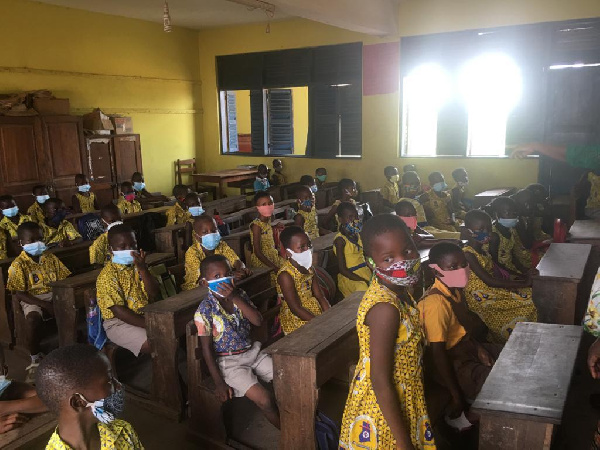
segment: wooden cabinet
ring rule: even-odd
[[[113,142],[117,180],[120,183],[124,181],[130,181],[133,173],[136,172],[142,172],[141,153],[140,140],[139,135],[120,135],[112,137]]]

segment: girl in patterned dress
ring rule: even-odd
[[[72,205],[75,213],[90,213],[99,210],[95,194],[90,192],[91,186],[85,174],[79,174],[75,176],[75,181],[78,191],[76,194],[72,196]]]
[[[269,193],[265,191],[259,191],[254,198],[254,203],[257,209],[259,215],[250,225],[250,234],[252,251],[250,267],[265,267],[275,269],[271,274],[271,281],[273,286],[276,284],[277,272],[283,264],[283,260],[280,255],[275,245],[271,220],[274,209],[274,203],[273,199]],[[278,228],[283,230],[283,224]]]
[[[423,346],[423,334],[418,311],[406,288],[418,282],[420,269],[420,257],[409,230],[401,219],[393,215],[378,215],[366,223],[361,233],[367,260],[374,270],[375,277],[360,303],[357,318],[357,329],[359,341],[359,359],[346,404],[343,418],[339,445],[339,449],[436,449],[424,397],[422,364]]]
[[[432,191],[422,195],[419,199],[425,210],[428,224],[438,229],[450,231],[460,231],[460,223],[456,221],[452,218],[453,210],[451,195],[446,192],[448,188],[443,175],[439,172],[432,172],[429,176],[429,181],[432,187]]]
[[[281,303],[280,320],[283,331],[286,335],[299,328],[307,322],[331,307],[324,295],[315,276],[312,266],[312,245],[308,236],[300,227],[292,226],[287,228],[281,233],[280,240],[282,245],[286,252],[286,259],[277,275],[277,291]]]
[[[308,186],[301,186],[296,190],[296,194],[298,205],[298,213],[294,218],[295,225],[302,227],[311,240],[320,237],[321,231],[318,225],[318,219],[315,204],[315,195]],[[323,234],[328,233],[328,230],[323,230]]]
[[[338,187],[340,198],[334,202],[324,219],[324,223],[327,228],[330,228],[333,220],[334,229],[337,230],[339,226],[336,216],[338,207],[341,202],[348,202],[353,203],[356,207],[357,203],[355,198],[358,194],[358,190],[355,181],[351,179],[345,178],[338,182]]]
[[[495,278],[494,274],[492,257],[484,250],[484,246],[489,243],[492,226],[490,216],[482,210],[472,210],[465,215],[465,226],[467,230],[468,244],[463,250],[471,271],[468,283],[465,289],[465,295],[469,308],[480,316],[489,329],[489,338],[492,343],[505,343],[517,323],[524,321],[533,322],[537,321],[537,311],[532,301],[531,280],[529,275],[514,280]]]

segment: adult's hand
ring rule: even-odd
[[[541,153],[542,146],[543,145],[537,142],[532,143],[524,144],[516,146],[511,154],[511,158],[522,159],[530,155],[535,154]]]

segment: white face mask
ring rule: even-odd
[[[106,231],[108,231],[113,227],[117,225],[123,224],[123,222],[122,221],[118,221],[111,223],[110,224],[103,220],[103,221],[106,225],[107,226]]]
[[[302,267],[308,270],[312,265],[313,261],[312,254],[312,248],[300,253],[296,253],[289,249],[286,249],[289,253],[292,259]]]

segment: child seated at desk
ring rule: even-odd
[[[17,229],[22,223],[34,221],[31,217],[20,213],[19,208],[11,195],[2,195],[0,198],[0,209],[2,213],[2,218],[0,221],[0,228],[6,231],[11,238],[17,238]]]
[[[525,190],[531,193],[531,204],[533,220],[534,234],[534,241],[547,241],[553,237],[544,231],[544,220],[549,212],[549,202],[547,189],[542,184],[534,183],[527,186]],[[515,197],[515,199],[519,204],[519,199]]]
[[[113,227],[123,223],[120,211],[116,205],[110,203],[102,208],[100,212],[101,219],[104,224],[106,231],[97,238],[92,244],[89,249],[90,264],[98,266],[104,266],[111,258],[111,254],[108,242],[108,231]]]
[[[418,282],[421,267],[420,256],[411,238],[409,230],[401,219],[391,214],[382,214],[374,217],[365,224],[361,233],[367,262],[374,270],[375,276],[359,305],[356,323],[359,346],[359,357],[344,410],[339,443],[339,448],[404,449],[422,449],[435,448],[431,423],[428,417],[424,394],[422,361],[423,355],[423,333],[418,311],[407,289]]]
[[[177,224],[185,224],[189,219],[192,215],[186,210],[185,199],[189,192],[190,194],[190,189],[184,185],[176,185],[173,189],[172,193],[176,200],[176,203],[170,208],[166,212],[167,221],[166,226],[169,226]]]
[[[260,164],[257,169],[258,172],[255,180],[253,186],[255,192],[265,191],[269,189],[270,185],[268,177],[269,173],[269,168],[264,164]]]
[[[48,194],[47,186],[43,185],[37,185],[33,187],[32,193],[35,199],[34,203],[28,208],[27,213],[33,221],[39,223],[43,223],[45,218],[43,209],[43,205],[50,197]]]
[[[274,159],[272,163],[273,165],[274,172],[271,178],[271,186],[281,186],[287,184],[287,180],[285,176],[282,172],[283,170],[283,162],[279,159]]]
[[[320,167],[322,168],[317,168],[315,172],[315,178],[317,181],[317,186],[320,187],[324,186],[326,182],[327,178],[327,172],[326,168]]]
[[[250,267],[265,267],[275,269],[271,274],[271,280],[273,287],[276,283],[276,273],[282,265],[283,261],[275,245],[273,230],[271,219],[274,209],[274,204],[273,199],[269,193],[265,191],[259,191],[254,197],[253,202],[258,212],[258,217],[251,222],[250,227],[250,234],[252,253],[250,263]],[[277,226],[278,233],[284,228],[281,224]]]
[[[413,204],[407,200],[402,200],[395,205],[394,209],[395,213],[407,226],[411,231],[413,240],[418,247],[423,247],[430,243],[432,245],[437,242],[434,236],[421,228],[418,224],[418,219],[417,212]]]
[[[45,449],[54,450],[93,448],[100,449],[144,449],[136,433],[129,423],[117,418],[123,412],[125,404],[125,395],[121,385],[115,378],[108,358],[93,346],[82,344],[76,344],[55,349],[41,362],[36,384],[40,398],[52,413],[58,417],[58,424]]]
[[[463,168],[457,168],[452,172],[452,176],[456,184],[451,190],[451,194],[453,209],[455,211],[456,217],[464,219],[464,215],[470,208],[465,199],[465,190],[469,183],[468,172]]]
[[[360,232],[362,228],[362,224],[358,217],[356,206],[348,202],[343,202],[338,206],[337,213],[338,219],[340,224],[338,233],[334,239],[333,253],[337,256],[339,269],[339,273],[337,277],[338,287],[344,298],[356,291],[366,291],[371,281],[372,273],[366,263],[363,252],[363,245],[360,236]]]
[[[303,186],[304,186],[308,187],[313,194],[317,192],[318,192],[318,187],[315,180],[312,176],[308,175],[302,175],[299,183]]]
[[[432,172],[429,176],[429,181],[432,187],[432,191],[424,194],[419,197],[419,201],[423,206],[427,218],[427,222],[434,227],[440,229],[455,232],[460,232],[460,225],[452,216],[454,213],[451,196],[446,192],[448,188],[443,175],[439,172]]]
[[[25,222],[18,227],[18,236],[23,249],[20,255],[15,258],[8,271],[7,290],[10,290],[19,302],[26,320],[27,341],[30,346],[31,364],[26,368],[27,374],[26,382],[33,383],[35,372],[43,355],[40,350],[40,329],[42,324],[43,316],[53,316],[52,291],[49,283],[67,278],[71,273],[54,254],[47,252],[40,225],[34,222]]]
[[[532,300],[531,279],[529,275],[520,280],[503,279],[495,276],[493,259],[483,247],[490,242],[490,237],[492,230],[492,221],[488,214],[480,210],[472,210],[465,215],[465,234],[468,239],[468,244],[463,250],[471,270],[468,283],[465,288],[465,296],[470,309],[480,316],[489,329],[488,337],[491,342],[504,344],[518,322],[537,322],[537,311]]]
[[[131,182],[126,181],[121,183],[119,200],[118,198],[117,206],[123,215],[125,215],[137,212],[141,212],[142,210],[141,204],[136,200],[136,196],[133,189]]]
[[[282,231],[280,238],[281,246],[286,250],[286,258],[277,275],[277,292],[281,302],[280,319],[283,332],[287,335],[299,328],[316,316],[330,308],[330,304],[324,295],[315,276],[312,266],[312,245],[308,236],[300,227],[292,226]]]
[[[91,190],[91,186],[86,175],[82,174],[77,174],[75,177],[75,185],[77,186],[78,192],[72,196],[72,205],[75,213],[90,213],[98,210],[99,208],[97,203],[95,194]]]
[[[280,427],[279,411],[273,394],[259,383],[258,379],[268,383],[273,381],[273,363],[271,358],[266,352],[261,350],[261,343],[251,339],[251,325],[258,326],[262,324],[262,316],[243,290],[235,288],[232,275],[232,268],[224,255],[212,255],[204,259],[201,264],[202,285],[208,288],[208,295],[201,302],[194,317],[201,343],[203,357],[215,385],[217,396],[224,402],[234,397],[246,397],[254,402],[261,410],[267,419],[276,427]]]
[[[407,164],[403,166],[403,174],[409,172],[415,172],[416,174],[417,170],[416,165],[412,164]]]
[[[322,234],[327,234],[330,230],[321,229],[318,224],[318,219],[315,204],[315,198],[314,193],[308,186],[300,186],[295,190],[298,204],[298,212],[294,218],[295,225],[296,225],[304,229],[310,239],[314,239],[318,237]]]
[[[397,168],[393,166],[387,166],[384,170],[384,175],[387,181],[384,185],[380,190],[384,205],[389,208],[393,208],[396,203],[400,200],[400,196],[398,182],[400,181],[400,177]]]
[[[136,357],[141,353],[146,353],[150,351],[145,328],[145,321],[141,310],[151,300],[160,298],[160,288],[157,280],[150,272],[146,263],[146,254],[142,249],[138,251],[136,238],[134,232],[128,225],[120,224],[111,228],[108,232],[108,240],[112,255],[111,261],[106,264],[99,275],[96,282],[97,296],[97,303],[100,309],[103,321],[103,327],[109,340],[115,344],[132,352]]]
[[[43,231],[44,238],[44,242],[48,245],[54,244],[63,247],[69,246],[77,242],[82,240],[82,237],[75,228],[72,223],[65,219],[68,213],[63,201],[58,198],[51,198],[44,203],[45,221],[40,225]]]
[[[472,402],[477,397],[501,350],[501,346],[487,343],[487,327],[478,315],[469,310],[465,298],[464,289],[469,279],[470,269],[463,252],[456,244],[445,242],[434,245],[429,254],[429,266],[433,271],[436,281],[419,302],[418,306],[427,344],[431,349],[433,360],[434,378],[447,388],[452,399],[446,418],[447,423],[460,431],[469,428],[474,420],[465,415],[468,410],[468,402]]]
[[[248,277],[251,273],[240,259],[226,242],[222,240],[217,228],[215,220],[210,215],[203,215],[195,218],[193,224],[193,231],[195,238],[195,243],[186,250],[185,257],[185,280],[182,286],[182,290],[190,290],[198,287],[201,274],[201,263],[206,257],[214,255],[221,255],[225,257],[234,270],[234,275],[235,279],[240,280]]]
[[[151,193],[147,191],[145,181],[143,175],[139,172],[134,172],[131,179],[132,185],[137,197],[154,198],[155,196],[151,194]]]
[[[339,226],[339,222],[336,218],[337,209],[341,202],[349,202],[358,207],[355,197],[359,194],[357,188],[355,181],[351,179],[345,178],[338,182],[338,187],[340,198],[334,202],[324,219],[324,225],[329,228],[334,221],[335,230],[338,230]]]

